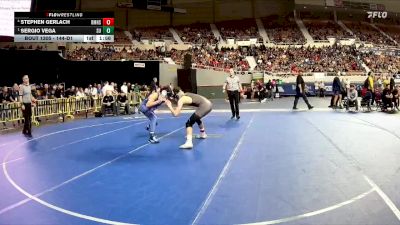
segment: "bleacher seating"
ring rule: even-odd
[[[363,23],[359,22],[351,22],[347,21],[343,23],[356,35],[357,39],[358,39],[363,42],[372,43],[378,45],[395,45],[392,41],[382,34],[377,30],[368,24]]]
[[[328,40],[328,37],[334,37],[338,39],[342,39],[351,37],[352,35],[348,33],[344,30],[336,23],[333,21],[304,21],[304,23],[313,39],[316,40]]]
[[[134,39],[138,41],[141,41],[145,39],[150,40],[171,40],[173,39],[173,35],[172,34],[169,30],[168,27],[153,27],[151,28],[141,28],[133,29],[131,32]]]
[[[227,38],[240,39],[238,40],[253,38],[261,39],[256,23],[254,19],[243,19],[245,20],[233,21],[227,21],[216,23],[217,26],[222,36],[226,41]]]
[[[186,26],[181,26],[175,27],[176,32],[177,31],[183,42],[187,42],[195,44],[217,44],[219,40],[217,40],[212,32],[209,24],[201,23],[197,23],[199,24],[193,24]]]
[[[276,43],[293,44],[304,44],[306,41],[303,35],[299,29],[294,19],[289,17],[285,18],[273,16],[265,18],[262,18],[263,23],[266,30],[269,38],[272,42]]]

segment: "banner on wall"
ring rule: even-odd
[[[134,63],[134,67],[137,68],[145,68],[145,63]]]
[[[325,73],[320,72],[316,72],[315,74],[314,72],[314,79],[320,81],[324,79],[325,77]]]
[[[252,77],[253,80],[262,79],[264,78],[264,74],[260,72],[253,72]]]

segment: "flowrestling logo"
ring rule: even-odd
[[[383,19],[387,18],[388,14],[387,12],[373,11],[368,11],[367,14],[368,14],[368,18],[378,18]]]

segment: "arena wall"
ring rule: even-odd
[[[170,24],[170,14],[166,12],[143,10],[129,9],[128,16],[128,24],[129,24],[128,28],[130,29],[134,27],[148,27],[165,26],[169,26]]]
[[[187,14],[179,14],[177,13],[173,15],[173,19],[172,24],[175,26],[194,23],[200,22],[198,23],[213,23],[213,1],[211,0],[205,0],[201,2],[196,2],[194,3],[189,1],[189,2],[184,1],[184,2],[177,3],[176,4],[174,0],[174,6],[178,8],[182,8],[187,10]]]
[[[115,22],[117,27],[124,28],[149,27],[162,26],[176,26],[195,23],[210,23],[229,20],[239,20],[245,18],[257,18],[272,15],[286,15],[294,10],[294,0],[282,0],[280,1],[268,0],[203,0],[173,1],[174,7],[179,8],[186,9],[187,14],[174,13],[171,21],[170,12],[165,12],[146,10],[142,10],[127,8],[116,8],[116,0],[82,0],[81,7],[81,11],[114,11],[116,20]]]
[[[84,10],[92,10],[107,9],[111,9],[115,7],[116,5],[116,1],[114,0],[80,0],[81,2],[81,9]]]
[[[314,5],[325,6],[325,2],[327,1],[323,0],[295,0],[295,4],[306,5]]]
[[[255,15],[254,16],[255,18],[266,17],[272,15],[286,15],[291,14],[293,10],[295,5],[293,0],[282,0],[278,1],[268,0],[254,0],[254,10]]]
[[[367,3],[376,4],[381,4],[385,5],[385,7],[386,11],[393,12],[400,12],[400,5],[398,0],[352,0],[350,1],[357,2]],[[326,0],[295,0],[295,4],[304,5],[310,5],[321,6],[325,6]]]

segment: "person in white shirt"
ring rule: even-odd
[[[111,85],[110,85],[112,89],[113,90],[109,89],[111,90],[113,95],[117,95],[118,93],[118,87],[117,83],[111,82]]]
[[[121,92],[127,94],[128,94],[128,85],[127,87],[126,82],[123,82],[123,85],[121,87]]]
[[[78,88],[78,91],[76,93],[76,97],[79,98],[85,97],[85,93],[84,93],[82,88]]]
[[[357,112],[358,110],[358,102],[357,97],[358,99],[358,93],[356,89],[354,84],[350,84],[352,85],[349,85],[349,89],[347,89],[347,99],[346,110],[349,110],[350,105],[353,104],[355,105]]]
[[[88,87],[84,89],[84,93],[86,96],[90,96],[90,91]]]
[[[240,97],[239,93],[241,92],[242,88],[240,80],[238,76],[236,76],[233,69],[230,69],[229,73],[231,74],[226,78],[226,80],[223,86],[223,93],[228,92],[228,96],[230,104],[232,115],[231,119],[232,119],[236,116],[237,121],[238,120],[240,119],[239,112],[239,97]]]
[[[93,85],[89,85],[89,96],[94,97],[96,97],[98,93],[97,90],[97,88],[92,86]]]
[[[103,89],[102,87],[102,92],[103,96],[105,96],[108,90],[109,91],[112,93],[114,92],[114,86],[109,84],[109,83],[107,80],[104,84]]]
[[[109,85],[108,81],[106,81],[103,86],[101,90],[103,96],[105,96],[107,92],[108,85]]]

